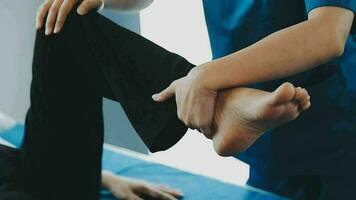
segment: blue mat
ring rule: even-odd
[[[145,161],[105,149],[103,156],[103,168],[110,170],[118,174],[126,176],[169,185],[178,188],[184,192],[186,200],[241,200],[245,199],[252,200],[279,200],[284,198],[265,192],[245,187],[241,187],[234,185],[221,182],[220,181],[202,176],[196,175],[172,168],[158,164]],[[18,125],[0,134],[0,137],[13,144],[18,147],[21,145],[24,129],[23,125]],[[101,200],[113,200],[115,199],[108,191],[102,190]]]

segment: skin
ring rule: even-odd
[[[116,175],[109,171],[102,171],[102,186],[110,191],[116,198],[124,200],[142,200],[146,198],[161,200],[174,200],[182,198],[183,194],[181,192],[171,188],[168,186],[149,183],[144,181],[120,176]]]
[[[50,35],[54,33],[59,33],[62,29],[66,19],[68,15],[73,8],[80,0],[45,0],[44,2],[38,9],[36,20],[36,28],[40,30],[44,24],[46,27],[45,35]],[[102,4],[102,0],[84,0],[86,1],[81,1],[79,6],[77,9],[77,13],[81,15],[85,15],[91,10],[99,8]]]
[[[177,190],[164,185],[159,185],[146,182],[141,180],[133,179],[116,175],[108,171],[102,171],[102,186],[110,191],[117,198],[125,200],[141,200],[144,198],[149,198],[161,200],[176,200],[182,198],[183,193]],[[46,0],[38,9],[36,20],[36,28],[39,29],[46,25],[46,35],[57,34],[61,31],[68,15],[73,8],[79,1],[75,0]],[[122,10],[129,11],[134,11],[134,9],[147,7],[151,0],[131,0],[130,2],[123,0],[111,1],[107,1],[108,6],[114,5]],[[85,0],[80,2],[77,12],[78,14],[83,15],[87,14],[90,10],[98,9],[102,4],[102,0]]]
[[[36,22],[36,28],[40,30],[44,24],[46,27],[45,35],[57,34],[61,31],[68,15],[76,4],[79,3],[77,10],[78,15],[84,15],[93,10],[98,9],[103,6],[104,2],[103,0],[45,0],[43,4],[39,8],[37,13]],[[105,0],[105,6],[109,8],[113,8],[125,12],[136,12],[145,8],[153,2],[153,0]]]
[[[216,99],[218,95],[217,89],[210,89],[205,86],[205,82],[201,80],[202,72],[208,70],[201,70],[207,68],[217,62],[213,61],[204,65],[194,68],[187,76],[175,81],[165,90],[157,95],[153,95],[153,99],[157,101],[164,101],[175,95],[178,109],[177,110],[178,117],[189,127],[201,131],[209,138],[213,138],[215,131],[212,126],[214,121],[216,125],[216,120],[213,119],[215,110]],[[68,14],[77,2],[77,0],[46,0],[40,8],[37,17],[37,28],[41,28],[46,20],[46,34],[59,33],[62,28]],[[149,5],[153,0],[106,0],[105,3],[110,7],[121,10],[124,9],[143,8]],[[102,4],[101,0],[85,0],[80,3],[77,12],[83,15],[94,9],[99,8]],[[226,145],[219,145],[225,143],[220,139],[216,141],[220,141],[215,144],[216,149],[220,152],[220,147]],[[222,65],[225,63],[218,63],[215,65]],[[226,118],[232,117],[228,114]],[[234,133],[239,134],[240,130]],[[225,126],[221,127],[215,127],[221,129]],[[44,19],[47,14],[47,20]]]
[[[311,106],[310,101],[310,97],[308,93],[305,89],[299,87],[295,87],[290,83],[285,83],[272,92],[268,92],[250,88],[238,87],[225,90],[219,92],[217,99],[213,123],[217,133],[212,137],[215,150],[220,156],[233,156],[246,150],[269,129],[277,127],[287,123],[297,118],[300,114]]]
[[[268,36],[260,41],[246,48],[224,57],[207,63],[195,68],[187,76],[172,83],[168,88],[157,94],[152,96],[155,101],[161,102],[175,96],[177,101],[178,113],[180,113],[180,118],[186,124],[193,128],[202,129],[206,137],[211,138],[214,132],[212,124],[214,113],[211,109],[205,109],[215,107],[217,91],[230,88],[287,77],[311,69],[342,55],[352,24],[354,16],[353,12],[344,8],[334,7],[321,7],[313,10],[309,13],[308,20],[287,28],[281,30]]]
[[[313,10],[309,15],[308,20],[277,32],[251,46],[227,56],[202,65],[193,69],[187,76],[175,81],[165,90],[151,97],[158,102],[164,101],[174,96],[176,97],[178,117],[188,126],[201,131],[209,138],[213,138],[218,152],[224,152],[228,146],[225,141],[216,137],[215,133],[229,125],[219,127],[214,131],[212,124],[216,124],[219,120],[223,122],[234,118],[236,104],[230,107],[229,113],[223,106],[219,106],[219,102],[234,95],[219,95],[220,91],[238,86],[285,77],[305,71],[341,55],[354,17],[352,12],[345,9],[333,7],[321,7]],[[46,29],[49,29],[48,33],[50,35],[56,14],[62,9],[64,13],[68,13],[72,8],[74,4],[63,4],[70,0],[54,0],[38,13],[38,28],[42,25],[44,16],[48,11],[55,14],[49,14],[50,20],[47,19]],[[251,111],[244,110],[244,118],[255,122],[260,130],[246,131],[249,127],[236,133],[250,132],[261,135],[266,127],[272,128],[279,125],[271,123],[272,126],[262,127],[261,119],[249,118]],[[78,7],[78,13],[83,14],[99,6],[98,0],[86,0],[81,3],[89,5],[81,13]],[[293,107],[310,107],[309,95],[303,95],[308,97],[306,102]],[[57,19],[63,26],[66,14],[58,15]],[[225,119],[222,117],[214,119],[214,112],[225,113]],[[239,93],[244,88],[236,88],[229,93]],[[258,111],[264,110],[269,107],[265,103]],[[262,120],[267,121],[277,116],[272,115]],[[239,126],[243,127],[247,123],[239,122]],[[60,9],[57,1],[61,1],[63,3]],[[289,120],[283,118],[279,119],[284,123]],[[243,146],[247,146],[252,142],[247,142]],[[220,110],[215,110],[216,103]],[[257,58],[253,55],[262,55]],[[296,112],[285,112],[290,114]],[[319,51],[320,47],[324,51]],[[230,127],[233,131],[235,127]],[[240,134],[231,134],[235,136]]]

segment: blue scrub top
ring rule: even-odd
[[[317,174],[334,171],[346,170],[346,167],[356,166],[356,41],[356,24],[354,19],[352,30],[347,42],[344,54],[341,58],[335,59],[324,65],[315,68],[311,70],[288,78],[251,85],[251,87],[267,90],[272,90],[285,81],[289,81],[298,86],[306,87],[311,95],[312,107],[301,115],[298,119],[283,126],[269,131],[248,150],[236,157],[267,173],[271,173],[287,175],[308,174]],[[230,54],[255,43],[274,32],[307,20],[308,12],[315,8],[323,6],[339,6],[356,12],[356,0],[203,0],[207,23],[214,59]]]

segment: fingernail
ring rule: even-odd
[[[83,11],[80,7],[79,9],[78,7],[77,12],[79,15],[83,15]]]
[[[152,98],[155,100],[158,100],[159,96],[159,94],[155,94],[153,96],[152,94]]]
[[[51,33],[51,29],[46,29],[45,33],[46,35],[50,35]]]
[[[59,28],[57,27],[55,27],[54,32],[56,35],[59,31]]]

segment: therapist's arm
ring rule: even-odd
[[[154,0],[103,0],[105,6],[103,7],[110,9],[114,9],[119,11],[128,12],[137,12],[149,6],[153,1]]]
[[[311,11],[309,15],[308,20],[274,33],[258,42],[253,45],[227,56],[202,65],[200,73],[201,77],[199,82],[208,89],[215,90],[251,84],[290,76],[308,70],[342,55],[353,22],[354,14],[352,11],[337,7],[320,7]]]

